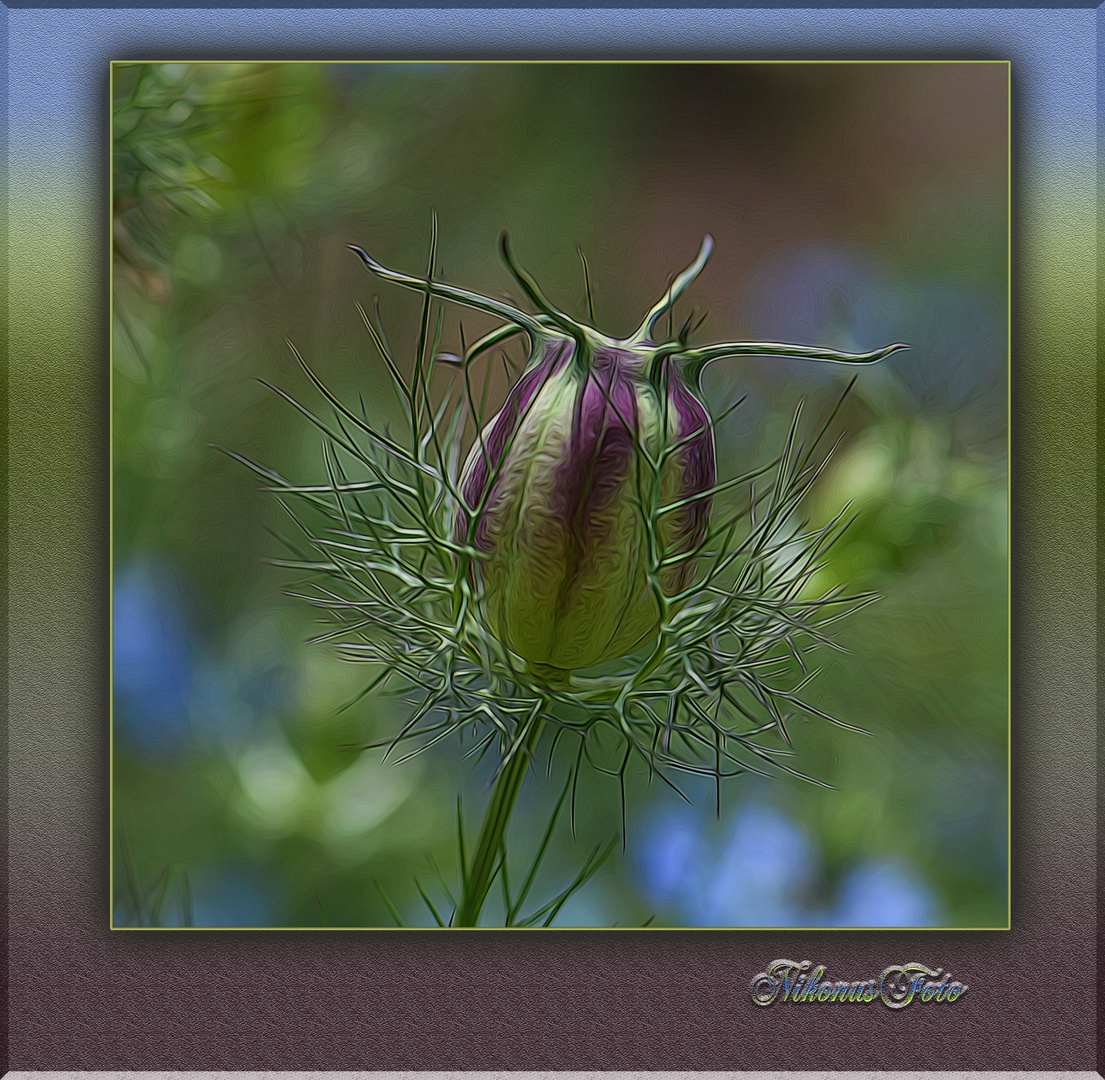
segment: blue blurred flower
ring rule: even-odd
[[[707,836],[708,822],[690,807],[670,807],[649,826],[638,854],[638,872],[647,901],[673,909],[682,924],[704,926],[785,927],[845,926],[927,926],[939,924],[939,907],[932,891],[906,860],[868,859],[851,870],[842,883],[837,901],[828,912],[814,901],[824,890],[820,851],[814,839],[778,807],[750,800],[736,808],[716,841]]]
[[[705,834],[705,821],[691,808],[673,808],[658,818],[648,831],[640,856],[640,873],[644,889],[652,901],[676,907],[687,924],[707,926],[808,926],[812,915],[800,898],[808,891],[818,863],[817,851],[805,832],[774,807],[748,802],[734,812],[719,843],[711,845]]]
[[[179,571],[166,561],[144,557],[116,571],[113,596],[113,665],[116,734],[129,751],[150,760],[162,760],[180,752],[185,746],[237,744],[251,735],[264,718],[279,710],[289,697],[288,658],[285,654],[283,628],[270,620],[258,619],[234,628],[231,647],[220,653],[195,634],[188,616],[187,588]]]
[[[183,615],[179,585],[172,570],[160,562],[145,559],[120,571],[115,577],[113,599],[113,674],[115,701],[115,730],[135,753],[156,759],[176,751],[189,734],[188,698],[193,678],[193,644]]]
[[[845,927],[927,927],[939,924],[937,906],[933,892],[908,865],[901,861],[886,859],[871,859],[860,864],[849,873],[842,884],[837,903],[830,917],[830,924]]]
[[[665,903],[675,901],[689,890],[694,890],[695,880],[704,859],[703,842],[700,822],[693,808],[681,806],[668,810],[659,817],[648,831],[641,855],[639,867],[645,890],[652,899]]]
[[[212,865],[200,871],[193,882],[192,925],[196,927],[223,928],[247,928],[268,927],[274,925],[277,918],[275,884],[251,869],[235,865]]]
[[[808,924],[811,915],[799,897],[808,892],[817,862],[817,854],[807,835],[776,808],[751,802],[740,808],[732,820],[724,846],[719,854],[697,915],[701,924],[721,926],[799,926]]]
[[[966,278],[936,278],[883,263],[873,252],[861,246],[823,243],[779,250],[758,269],[747,304],[754,334],[770,340],[820,341],[829,346],[850,351],[865,351],[884,339],[910,342],[911,350],[886,363],[875,379],[891,376],[911,395],[915,404],[956,409],[974,398],[1005,370],[1005,297]],[[807,381],[830,380],[838,375],[822,366],[794,364],[796,375]]]

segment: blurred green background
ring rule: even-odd
[[[587,310],[577,244],[588,257],[599,329],[626,334],[710,232],[717,252],[683,308],[710,312],[694,341],[776,339],[860,351],[903,340],[913,348],[863,372],[832,429],[845,438],[807,511],[826,522],[849,500],[857,521],[831,552],[823,579],[884,597],[839,627],[843,646],[810,689],[812,703],[875,734],[867,739],[815,719],[794,728],[797,768],[834,786],[827,790],[788,776],[732,780],[717,814],[712,786],[685,785],[691,806],[640,774],[629,778],[627,841],[556,919],[566,926],[1007,926],[1007,66],[1003,64],[388,64],[217,64],[116,64],[113,71],[113,744],[114,914],[116,926],[386,926],[394,923],[375,883],[383,885],[408,925],[432,924],[415,881],[437,901],[456,883],[456,797],[476,823],[493,774],[448,743],[398,767],[348,746],[393,734],[405,716],[401,699],[371,695],[339,712],[368,679],[326,645],[304,644],[320,629],[309,606],[284,594],[292,578],[262,560],[282,553],[270,530],[282,524],[280,506],[218,443],[301,481],[326,482],[319,434],[257,379],[316,402],[285,341],[290,339],[338,397],[399,421],[387,376],[354,307],[375,297],[396,353],[409,357],[417,334],[418,297],[372,279],[343,245],[356,242],[390,267],[421,273],[435,208],[446,280],[490,296],[513,296],[495,244],[502,227],[553,301],[579,315]],[[720,478],[773,458],[800,398],[814,421],[830,412],[854,372],[835,366],[750,358],[712,365],[703,385],[713,415],[747,398],[717,429]],[[621,835],[618,783],[588,773],[579,790],[576,838],[562,822],[538,888],[547,896],[566,883],[594,845]],[[530,777],[512,823],[516,847],[538,833],[564,782],[561,761],[551,778]],[[458,310],[445,313],[446,347],[459,345]],[[464,314],[467,341],[489,325]]]

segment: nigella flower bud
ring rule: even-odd
[[[501,247],[508,266],[540,314],[530,315],[508,304],[433,280],[413,278],[382,266],[357,247],[352,248],[375,275],[415,290],[499,316],[507,323],[470,350],[467,359],[521,331],[530,337],[530,362],[497,416],[478,434],[461,475],[453,535],[459,573],[478,583],[484,628],[542,679],[560,682],[566,673],[623,657],[657,638],[672,606],[692,582],[696,553],[706,537],[715,483],[714,436],[709,416],[694,392],[702,367],[717,358],[742,354],[769,354],[850,364],[875,362],[903,345],[861,355],[776,343],[725,343],[692,350],[684,339],[655,343],[655,325],[704,267],[713,247],[707,236],[694,263],[676,278],[633,335],[614,340],[556,310],[513,259],[504,232]]]
[[[478,564],[492,627],[504,646],[536,667],[575,670],[626,655],[657,636],[662,614],[649,566],[661,557],[689,554],[704,539],[715,478],[714,438],[706,410],[666,362],[649,373],[653,344],[597,343],[591,350],[568,338],[545,341],[542,353],[512,390],[505,404],[472,448],[460,485],[465,504],[457,518],[457,540],[468,538],[483,557]],[[693,563],[685,558],[660,573],[660,585],[670,595],[683,587]],[[656,523],[657,503],[667,505],[699,497]]]

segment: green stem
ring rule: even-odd
[[[491,886],[497,861],[503,851],[504,838],[509,819],[538,741],[543,724],[543,718],[538,716],[532,723],[523,745],[519,747],[503,768],[496,781],[480,832],[477,846],[467,873],[454,925],[460,927],[474,927],[478,925],[479,916]]]

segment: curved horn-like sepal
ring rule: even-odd
[[[673,280],[664,296],[651,308],[635,335],[634,340],[639,342],[651,339],[651,334],[658,319],[668,312],[687,287],[698,277],[712,254],[714,244],[711,236],[707,234],[703,240],[698,254],[693,263]]]
[[[381,278],[404,286],[411,289],[480,310],[515,323],[535,338],[544,333],[538,321],[530,315],[503,302],[430,279],[413,277],[388,268],[379,263],[358,246],[349,243],[348,248],[360,258],[370,272]]]
[[[682,361],[691,373],[697,376],[706,365],[714,360],[737,355],[764,355],[849,365],[871,364],[881,361],[893,353],[911,347],[907,344],[896,343],[878,350],[864,353],[850,353],[822,348],[780,343],[746,342],[734,342],[708,346],[698,349],[682,350],[674,355],[674,359]]]
[[[578,324],[556,308],[544,295],[535,281],[516,261],[511,250],[508,231],[504,229],[500,235],[500,247],[503,258],[510,272],[532,303],[560,329],[567,335],[577,339],[581,337],[582,328]]]

